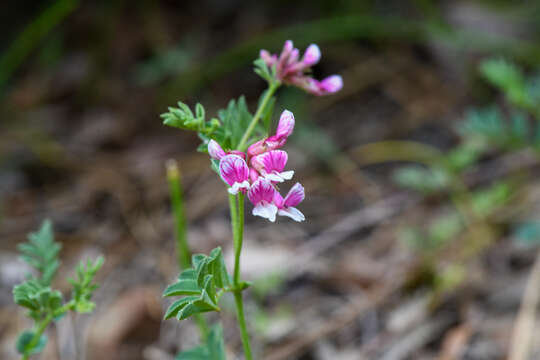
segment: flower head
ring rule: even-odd
[[[325,95],[337,92],[342,88],[343,84],[342,78],[336,74],[321,81],[316,80],[307,74],[311,66],[319,62],[321,55],[319,47],[315,44],[309,45],[301,59],[299,56],[299,50],[293,46],[293,42],[287,39],[280,55],[275,54],[271,54],[266,50],[261,50],[260,57],[267,65],[276,67],[276,76],[281,82],[299,87],[310,93],[318,96]]]
[[[257,169],[261,173],[265,179],[276,182],[282,182],[285,180],[289,180],[294,176],[294,171],[284,171],[284,169],[288,159],[288,156],[286,152],[282,150],[273,150],[257,156],[252,159],[252,163],[253,167]]]
[[[220,177],[231,187],[228,190],[229,193],[235,195],[240,191],[244,192],[250,189],[249,176],[249,169],[245,161],[239,156],[230,154],[222,157],[219,166]]]
[[[263,178],[259,178],[253,184],[250,188],[248,192],[248,196],[249,200],[253,203],[254,207],[252,213],[255,216],[259,216],[267,219],[272,222],[275,222],[276,216],[278,209],[274,202],[274,196],[276,192],[275,188],[270,182]]]
[[[306,218],[296,207],[304,198],[304,188],[299,183],[295,184],[284,198],[279,194],[276,184],[292,178],[295,172],[291,170],[285,171],[289,155],[285,151],[278,149],[284,145],[294,129],[295,121],[294,116],[291,111],[283,110],[275,134],[251,145],[247,150],[247,154],[238,150],[224,151],[220,145],[214,140],[210,140],[208,146],[208,152],[212,159],[220,160],[219,165],[219,173],[224,182],[229,186],[228,193],[235,195],[242,191],[254,205],[252,214],[265,218],[274,223],[277,215],[289,217],[296,221],[302,221]],[[299,57],[295,53],[291,43],[284,48],[291,53],[285,56]],[[313,47],[308,55],[308,63],[310,57],[318,57]]]

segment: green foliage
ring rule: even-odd
[[[28,235],[28,242],[17,245],[21,255],[21,259],[40,272],[41,277],[35,280],[46,286],[50,284],[59,266],[58,254],[61,248],[60,244],[54,241],[54,235],[52,229],[52,224],[50,220],[45,220],[38,231]]]
[[[71,279],[67,280],[73,285],[72,299],[65,303],[61,292],[50,287],[53,278],[59,265],[58,254],[61,246],[54,241],[51,221],[46,220],[37,232],[28,235],[29,242],[19,245],[23,260],[41,272],[41,278],[30,277],[24,282],[14,287],[13,292],[14,303],[28,310],[27,315],[35,321],[34,330],[21,333],[16,344],[17,350],[23,355],[23,359],[27,359],[29,355],[41,352],[47,341],[47,337],[43,334],[51,320],[56,320],[63,316],[67,311],[71,310],[81,313],[91,312],[96,305],[90,301],[93,291],[98,287],[93,282],[94,276],[103,263],[103,258],[99,258],[93,263],[89,260],[86,264],[82,261],[77,268],[77,276],[75,280]]]
[[[540,128],[536,125],[533,127],[528,121],[525,114],[517,111],[512,112],[507,120],[497,107],[489,107],[482,109],[474,109],[467,112],[466,117],[460,128],[461,133],[467,137],[477,137],[493,145],[497,145],[510,150],[521,148],[529,145],[536,146],[540,146]]]
[[[393,177],[395,182],[401,186],[408,188],[427,194],[442,190],[446,188],[450,180],[446,172],[441,169],[428,169],[415,165],[413,166],[408,166],[400,168],[394,172]]]
[[[77,266],[76,273],[77,277],[74,279],[67,279],[73,287],[72,294],[72,300],[73,304],[72,307],[76,312],[83,313],[91,312],[95,308],[95,304],[90,300],[94,291],[98,288],[98,284],[92,283],[97,272],[102,266],[104,261],[103,257],[98,257],[93,264],[89,259],[86,263],[82,262]]]
[[[506,204],[510,200],[512,193],[512,187],[509,183],[503,182],[499,182],[488,187],[474,192],[471,197],[471,205],[472,209],[478,216],[485,217],[492,214],[502,206]]]
[[[231,284],[231,279],[227,272],[220,247],[211,251],[209,256],[201,254],[193,255],[192,260],[193,267],[182,271],[176,283],[171,285],[166,288],[163,294],[164,297],[173,296],[186,296],[170,304],[164,318],[169,319],[175,317],[179,320],[185,319],[192,315],[205,312],[214,311],[220,311],[218,304],[221,294],[217,289],[227,289]]]
[[[268,67],[266,63],[263,59],[259,58],[254,61],[254,63],[255,67],[254,72],[270,84],[277,82],[276,75],[276,66]]]
[[[64,312],[62,308],[63,304],[63,297],[59,290],[52,290],[50,287],[42,285],[38,280],[28,280],[20,284],[15,286],[13,291],[14,301],[17,305],[27,308],[29,310],[28,315],[33,319],[37,321],[43,318],[48,314],[54,314],[54,316],[60,316]]]
[[[197,150],[201,152],[206,152],[208,143],[212,138],[216,141],[226,150],[235,149],[239,143],[253,116],[248,110],[246,101],[243,95],[237,100],[231,100],[226,108],[218,111],[218,118],[213,118],[209,121],[205,121],[205,112],[203,106],[199,104],[196,104],[195,115],[186,104],[178,101],[178,108],[169,107],[168,112],[161,115],[164,124],[170,126],[186,130],[197,131],[198,135],[202,142]],[[257,128],[257,136],[266,131],[265,127],[269,127],[269,120],[272,113],[268,106],[263,114],[263,124]],[[270,101],[272,105],[276,102],[274,99]]]
[[[219,132],[218,130],[215,140],[225,149],[235,149],[239,143],[253,116],[249,111],[244,96],[242,96],[237,100],[231,100],[226,109],[222,109],[218,111],[218,116],[222,125]]]
[[[225,360],[226,358],[222,327],[219,325],[215,325],[211,330],[206,339],[205,343],[189,350],[183,352],[177,355],[175,359],[178,360]]]
[[[207,136],[209,136],[215,132],[220,125],[218,119],[212,119],[209,121],[205,121],[205,112],[204,108],[201,104],[197,103],[195,107],[195,115],[187,105],[181,102],[178,102],[178,107],[169,107],[168,112],[160,115],[165,125],[186,130],[197,131]]]
[[[35,332],[29,331],[23,331],[17,339],[16,343],[16,347],[17,351],[21,354],[25,354],[30,355],[40,353],[45,347],[47,343],[48,339],[46,335],[42,334],[37,341],[34,340]]]
[[[509,102],[515,106],[531,111],[538,116],[538,107],[540,99],[540,85],[538,75],[527,79],[521,70],[514,64],[503,59],[490,59],[482,62],[480,68],[482,75],[493,85],[502,90],[505,94]]]

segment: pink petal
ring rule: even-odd
[[[260,51],[260,57],[268,66],[272,66],[273,64],[277,62],[277,56],[275,55],[271,55],[268,51],[263,49],[263,50]]]
[[[264,140],[260,140],[254,143],[248,147],[247,152],[250,157],[252,157],[263,153],[266,151],[266,147],[264,143],[265,143],[265,138]]]
[[[321,53],[319,47],[315,44],[311,44],[307,49],[303,56],[302,63],[307,67],[311,66],[315,64],[319,61],[321,57]]]
[[[319,84],[319,88],[322,90],[323,94],[327,94],[334,93],[342,89],[343,85],[343,81],[341,76],[337,75],[333,75],[322,80]]]
[[[236,155],[225,155],[221,160],[219,166],[220,174],[222,179],[230,186],[232,186],[236,183],[242,183],[249,179],[249,169],[245,161],[240,157]]]
[[[286,152],[282,150],[273,150],[258,156],[263,166],[266,173],[270,173],[274,172],[281,173],[284,169],[288,159],[288,156]]]
[[[295,121],[295,119],[293,113],[287,110],[284,110],[281,115],[280,118],[276,132],[276,137],[280,139],[289,137],[292,133],[294,129]]]
[[[300,183],[296,183],[290,190],[284,199],[283,203],[283,207],[285,208],[290,207],[294,207],[296,206],[304,200],[305,196],[305,192],[303,187]]]
[[[226,154],[219,144],[214,140],[213,139],[209,141],[208,146],[208,152],[210,156],[212,159],[221,160]]]
[[[272,203],[274,198],[274,194],[276,191],[272,184],[268,181],[260,178],[254,183],[253,183],[248,192],[248,197],[251,202],[255,205],[259,203],[264,201],[268,203]]]

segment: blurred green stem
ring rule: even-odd
[[[244,215],[244,194],[240,193],[236,196],[229,194],[229,201],[231,217],[231,221],[233,232],[235,259],[235,264],[233,280],[233,290],[237,312],[238,325],[239,325],[244,352],[246,360],[252,360],[252,355],[251,350],[245,317],[242,294],[243,288],[240,277],[240,258],[243,241]]]
[[[175,160],[169,159],[166,164],[167,176],[170,192],[171,202],[175,220],[176,248],[176,253],[178,264],[181,269],[188,269],[191,265],[191,252],[187,240],[187,229],[184,205],[183,192],[180,171]],[[195,314],[195,320],[200,331],[202,339],[205,339],[209,331],[209,328],[205,318],[200,314]]]
[[[248,143],[247,143],[251,135],[262,115],[268,103],[277,89],[280,87],[280,83],[276,81],[272,81],[269,85],[264,97],[259,105],[259,106],[248,127],[242,137],[239,144],[238,143],[237,149],[241,151],[245,151],[247,147]]]
[[[172,208],[175,220],[176,248],[176,254],[178,263],[181,269],[189,268],[191,264],[190,260],[191,256],[190,250],[187,241],[187,232],[183,196],[183,191],[180,173],[177,163],[171,159],[166,162],[167,177],[169,184],[170,193]]]

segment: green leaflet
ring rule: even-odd
[[[45,287],[38,280],[27,280],[27,281],[15,286],[13,290],[14,302],[18,305],[27,308],[29,311],[29,316],[36,321],[48,313],[55,313],[63,306],[63,297],[59,290],[52,290],[49,286]]]
[[[208,335],[205,343],[194,348],[188,350],[181,353],[176,356],[175,360],[226,360],[224,343],[223,334],[223,328],[219,325],[215,325],[211,330]]]
[[[45,220],[38,231],[28,235],[28,242],[17,245],[21,254],[20,258],[35,269],[40,272],[41,277],[37,280],[46,286],[49,285],[54,277],[59,266],[58,254],[61,248],[60,244],[54,241],[54,235],[52,229],[52,224],[50,220]]]
[[[517,111],[513,111],[507,119],[497,107],[488,107],[481,109],[473,109],[467,112],[465,120],[459,129],[462,134],[469,138],[477,137],[482,139],[487,142],[511,150],[531,145],[536,146],[540,145],[540,141],[534,135],[539,133],[540,128],[537,124],[531,125],[528,121],[524,113]]]
[[[231,285],[231,280],[228,274],[225,266],[221,249],[219,247],[211,251],[209,256],[198,254],[193,255],[192,260],[193,267],[182,271],[178,278],[177,282],[167,287],[163,294],[164,297],[173,296],[186,296],[170,305],[164,317],[166,319],[175,317],[179,320],[183,320],[194,314],[212,311],[220,311],[218,304],[219,298],[218,289],[225,289]]]
[[[93,281],[96,274],[103,264],[104,260],[102,257],[98,257],[93,263],[89,259],[86,263],[82,262],[77,266],[75,279],[70,278],[68,280],[73,287],[72,294],[72,300],[74,303],[74,310],[80,313],[85,313],[90,312],[95,308],[95,304],[91,300],[93,293],[98,287]]]
[[[48,339],[46,335],[42,334],[36,344],[32,346],[31,343],[35,333],[31,331],[24,331],[18,336],[16,343],[16,347],[17,351],[21,354],[25,354],[30,355],[39,353],[45,348]]]

